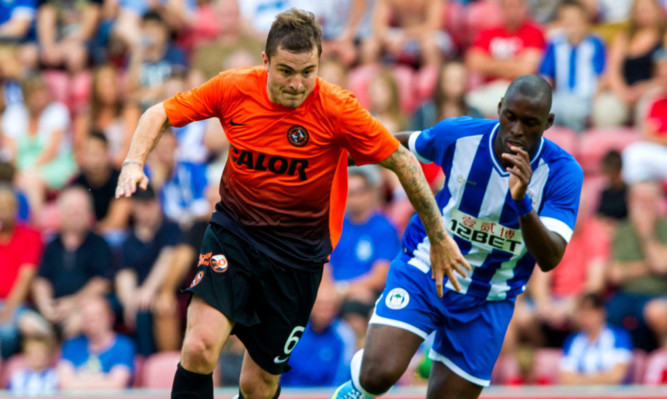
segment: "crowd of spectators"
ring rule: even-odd
[[[130,199],[113,199],[120,167],[142,110],[174,94],[198,85],[225,69],[259,64],[266,34],[275,15],[294,6],[314,12],[323,26],[323,51],[319,76],[354,92],[361,103],[393,132],[426,128],[445,118],[468,116],[495,118],[499,101],[512,78],[536,72],[553,84],[556,127],[546,133],[581,160],[588,135],[603,152],[586,171],[580,214],[572,240],[559,267],[549,274],[536,271],[517,306],[493,380],[497,383],[621,384],[629,382],[666,383],[667,374],[667,1],[661,0],[135,0],[7,0],[0,3],[0,345],[3,362],[20,353],[25,365],[10,376],[7,387],[20,396],[79,389],[122,389],[134,383],[137,360],[180,348],[188,298],[179,292],[193,277],[203,230],[219,196],[217,189],[229,146],[218,120],[205,120],[165,132],[145,165],[152,186]],[[373,305],[383,287],[388,266],[400,248],[400,236],[413,211],[395,176],[379,167],[350,167],[347,211],[341,241],[331,257],[310,321],[293,353],[283,386],[334,386],[345,380],[351,355],[362,344]],[[219,384],[236,384],[244,346],[233,339],[224,347],[217,376]],[[534,355],[545,348],[563,348],[558,374],[548,381],[533,372]],[[401,382],[418,385],[428,376],[427,341]],[[434,191],[443,184],[442,172],[432,165],[422,165]]]

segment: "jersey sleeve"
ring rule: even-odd
[[[604,71],[605,71],[606,67],[606,59],[607,55],[605,46],[602,40],[596,37],[594,37],[593,41],[594,49],[593,64],[594,70],[597,76],[601,76]]]
[[[570,334],[567,338],[563,346],[562,356],[559,362],[559,367],[560,371],[567,372],[575,372],[577,369],[577,359],[572,351],[573,343],[577,335],[575,334]]]
[[[555,79],[555,69],[556,65],[555,54],[555,44],[552,40],[548,45],[547,49],[542,60],[539,70],[540,74],[551,79]]]
[[[343,147],[347,149],[358,167],[359,166],[372,163],[378,163],[384,160],[396,151],[401,143],[375,118],[366,110],[362,107],[353,95],[349,94],[343,102],[340,112],[338,130]]]
[[[168,119],[172,126],[181,127],[191,122],[216,117],[222,114],[222,105],[226,102],[229,89],[224,83],[224,72],[211,79],[200,86],[192,89],[188,91],[179,93],[164,101],[163,105]]]
[[[553,177],[548,184],[546,191],[543,207],[539,214],[541,220],[547,229],[554,232],[559,235],[568,243],[572,236],[577,216],[583,180],[583,172],[580,166],[573,159],[553,171]]]
[[[417,157],[421,162],[426,163],[434,162],[439,165],[444,164],[444,159],[448,149],[460,138],[471,132],[480,133],[479,127],[483,124],[489,123],[485,120],[468,117],[454,118],[446,119],[427,129],[413,133],[410,137],[409,144],[409,148]]]
[[[632,340],[630,335],[625,329],[618,327],[613,327],[614,336],[615,336],[613,353],[609,355],[611,355],[612,359],[610,367],[619,364],[629,363],[632,358],[632,349],[633,351]]]

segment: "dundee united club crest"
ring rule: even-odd
[[[225,256],[221,254],[217,255],[213,255],[211,259],[210,266],[212,270],[218,273],[222,273],[226,271],[228,267],[228,262]]]
[[[309,140],[309,134],[307,130],[303,126],[297,125],[293,125],[288,129],[287,134],[287,138],[290,143],[291,144],[297,147],[301,147],[307,144]]]

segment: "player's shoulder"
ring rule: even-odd
[[[236,86],[247,87],[261,87],[261,85],[257,86],[258,83],[266,79],[266,70],[261,66],[253,66],[247,67],[235,68],[223,71],[219,73],[213,78],[223,81],[227,85],[232,84]]]
[[[426,130],[430,130],[435,133],[451,135],[452,137],[461,138],[470,136],[474,136],[490,134],[495,130],[499,122],[496,120],[466,116],[445,119]]]
[[[543,140],[542,159],[548,164],[550,168],[560,170],[572,174],[580,175],[583,180],[583,169],[575,158],[556,143],[545,137]]]
[[[317,95],[325,110],[335,113],[343,112],[342,106],[351,102],[356,102],[356,96],[350,91],[342,88],[319,77],[317,82],[318,88]]]

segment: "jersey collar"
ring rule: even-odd
[[[500,175],[504,177],[509,176],[510,173],[503,167],[500,161],[496,156],[493,145],[495,137],[499,129],[499,121],[494,127],[489,137],[488,148],[493,165],[496,170]],[[533,156],[530,161],[531,167],[534,171],[536,163],[539,159],[544,145],[544,136],[540,140],[539,145],[537,150]]]

